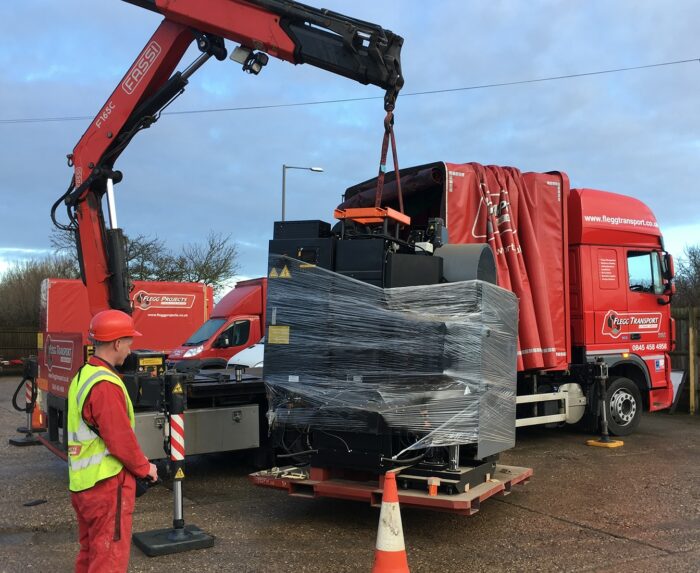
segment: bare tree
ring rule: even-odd
[[[161,265],[168,258],[169,254],[164,242],[158,238],[140,234],[131,239],[127,237],[126,259],[131,280],[163,280]],[[50,235],[50,243],[57,253],[71,258],[78,270],[77,242],[74,231],[53,228]]]
[[[60,230],[53,227],[49,237],[51,247],[52,247],[56,256],[66,264],[70,264],[72,273],[78,276],[80,271],[78,261],[75,235],[73,231],[65,230]],[[64,277],[50,277],[53,278],[66,278]]]
[[[230,235],[225,235],[221,233],[210,232],[204,244],[189,244],[184,246],[181,253],[178,257],[178,262],[184,270],[184,280],[204,283],[213,287],[216,292],[224,288],[224,282],[234,276],[239,270],[237,246],[230,241]]]
[[[139,235],[132,239],[127,239],[127,250],[126,257],[130,279],[147,281],[162,280],[162,266],[164,257],[169,257],[164,241],[156,237],[148,237],[144,235]]]
[[[678,306],[700,306],[700,245],[688,246],[684,249],[683,257],[678,259],[675,279],[676,287],[676,293],[673,303]]]
[[[57,255],[44,258],[19,262],[12,265],[2,276],[0,282],[0,326],[23,326],[39,328],[40,324],[40,302],[41,282],[46,278],[78,278],[78,272],[74,261],[66,256]]]

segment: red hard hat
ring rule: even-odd
[[[135,330],[132,317],[121,311],[112,309],[99,312],[92,319],[90,323],[88,336],[95,341],[107,342],[127,337],[141,336],[141,333]]]

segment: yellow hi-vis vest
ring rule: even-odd
[[[86,423],[82,415],[84,403],[92,387],[100,381],[109,381],[122,389],[126,401],[128,416],[133,430],[135,423],[133,407],[127,390],[119,376],[105,367],[85,364],[77,373],[71,382],[68,393],[67,422],[68,439],[69,487],[71,491],[78,492],[91,488],[99,481],[114,476],[121,471],[123,464],[109,453],[105,443]]]

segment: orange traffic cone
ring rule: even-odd
[[[380,518],[376,542],[375,558],[372,573],[409,573],[407,558],[404,541],[397,488],[394,472],[387,472],[385,476]]]
[[[46,431],[45,415],[37,403],[34,407],[32,414],[32,427],[33,431],[37,431],[42,432]]]

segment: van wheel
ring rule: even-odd
[[[620,377],[610,378],[610,384],[607,391],[607,417],[609,432],[614,435],[619,436],[624,436],[629,435],[635,431],[640,422],[643,406],[640,391],[634,382],[628,378]]]

